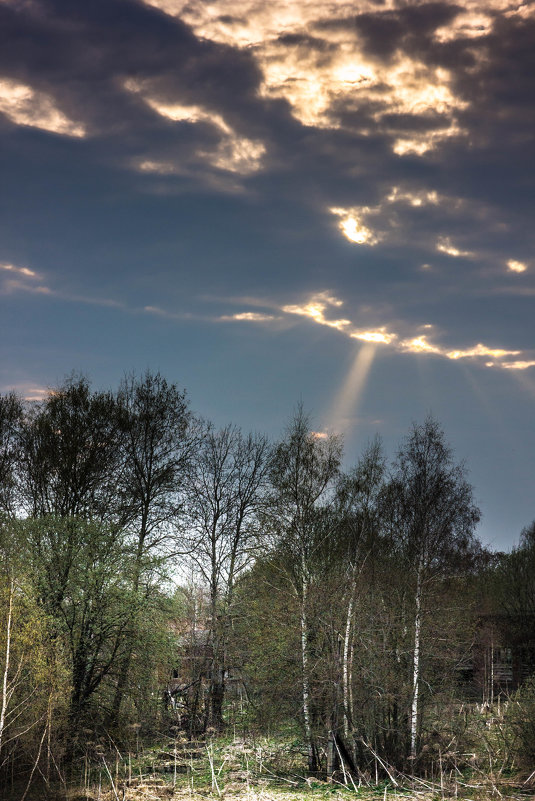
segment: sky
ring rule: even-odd
[[[73,371],[90,376],[95,387],[116,387],[124,373],[157,370],[187,390],[192,410],[222,425],[231,422],[278,438],[299,401],[311,412],[315,431],[343,433],[347,466],[354,464],[370,439],[380,434],[391,457],[413,424],[432,414],[440,423],[458,461],[465,460],[482,515],[478,536],[494,549],[509,549],[535,516],[535,424],[535,207],[535,3],[512,0],[459,0],[455,2],[308,0],[0,0],[0,388],[35,400]]]

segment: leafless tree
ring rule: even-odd
[[[253,557],[258,535],[258,512],[263,502],[268,462],[268,445],[266,437],[252,434],[244,435],[238,428],[229,425],[217,431],[207,423],[202,441],[187,478],[185,527],[182,540],[184,550],[189,553],[209,591],[211,663],[207,723],[216,728],[221,727],[225,684],[227,635],[233,612],[234,588],[237,580]]]

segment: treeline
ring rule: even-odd
[[[535,526],[525,531],[520,546],[508,555],[489,554],[474,536],[479,514],[463,464],[457,463],[437,422],[430,418],[412,428],[389,464],[378,439],[367,446],[353,469],[342,469],[342,442],[337,436],[314,433],[306,413],[298,408],[278,444],[230,425],[218,430],[191,412],[185,393],[156,373],[125,378],[115,392],[94,391],[85,378],[70,378],[39,402],[27,403],[11,393],[0,398],[0,772],[25,771],[49,779],[93,731],[106,731],[120,742],[141,729],[146,735],[178,724],[189,737],[223,729],[228,721],[267,729],[299,721],[311,770],[362,772],[372,763],[388,774],[393,769],[416,772],[467,747],[467,702],[489,700],[501,691],[497,676],[485,673],[478,691],[476,650],[487,660],[488,637],[494,637],[489,670],[493,669],[496,642],[506,651],[514,646],[533,647]]]

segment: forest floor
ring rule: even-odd
[[[472,772],[469,776],[454,772],[434,778],[417,778],[397,775],[383,781],[379,776],[364,776],[358,781],[339,773],[333,781],[307,777],[303,768],[304,760],[301,744],[295,741],[274,742],[264,738],[251,742],[238,738],[194,743],[177,740],[166,740],[164,747],[133,750],[125,755],[116,749],[114,754],[98,747],[80,761],[78,774],[64,787],[60,797],[69,801],[249,801],[358,801],[445,801],[450,798],[459,801],[483,801],[487,799],[535,801],[535,782],[524,775],[506,776]],[[41,801],[47,796],[35,796],[35,801]],[[25,801],[34,801],[30,793]]]

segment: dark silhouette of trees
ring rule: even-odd
[[[262,435],[245,435],[233,425],[218,430],[206,425],[200,446],[186,476],[185,511],[183,546],[198,570],[208,591],[210,628],[209,633],[210,656],[207,725],[218,729],[222,728],[228,639],[232,622],[235,584],[245,569],[251,565],[257,548],[259,531],[258,514],[264,502],[266,477],[268,466],[268,440]]]

